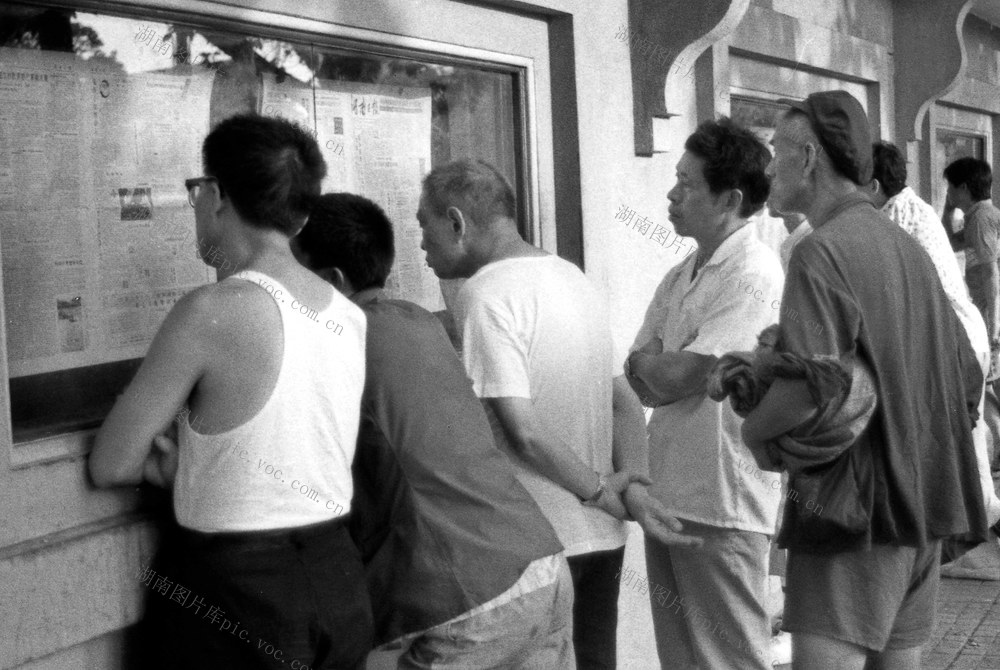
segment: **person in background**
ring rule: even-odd
[[[495,444],[486,415],[438,319],[414,303],[386,299],[382,292],[394,259],[393,226],[379,206],[361,196],[343,193],[323,195],[304,229],[292,241],[293,252],[308,267],[364,309],[367,319],[367,367],[360,436],[354,465],[355,495],[351,528],[366,565],[378,645],[404,637],[412,642],[398,661],[399,668],[576,668],[572,637],[572,580],[556,534]]]
[[[1000,256],[1000,211],[991,202],[992,173],[989,164],[979,159],[964,157],[954,161],[945,168],[944,175],[948,185],[946,205],[943,218],[946,222],[951,220],[954,209],[961,209],[966,217],[963,235],[965,255],[965,278],[972,301],[980,311],[985,321],[990,349],[990,368],[988,376],[987,404],[991,421],[995,428],[996,410],[998,405],[996,383],[1000,375],[1000,304],[1000,272],[997,267]],[[993,469],[1000,469],[1000,447],[994,439],[993,465]],[[994,428],[994,438],[998,434]]]
[[[788,233],[788,237],[783,240],[779,249],[779,256],[783,272],[787,272],[788,263],[794,248],[805,236],[812,232],[812,228],[802,213],[783,213],[768,205],[769,216],[781,218]]]
[[[961,323],[982,368],[986,381],[990,364],[990,347],[983,318],[970,299],[956,258],[944,230],[932,206],[921,199],[906,183],[907,175],[906,158],[895,145],[882,141],[873,144],[873,176],[870,187],[873,204],[915,239],[931,258],[951,306]],[[991,474],[988,450],[986,421],[978,421],[973,431],[981,484],[989,523],[994,524],[1000,521],[1000,501],[996,494]],[[985,393],[980,397],[979,412],[983,416]]]
[[[508,182],[496,169],[483,161],[458,161],[434,168],[425,178],[417,217],[428,264],[441,279],[467,277],[456,298],[455,319],[462,341],[463,361],[476,393],[494,415],[496,439],[513,463],[517,476],[542,509],[565,548],[574,582],[574,642],[579,669],[616,667],[617,605],[626,531],[623,520],[628,512],[648,530],[669,542],[691,542],[679,534],[681,524],[663,513],[646,491],[647,451],[641,408],[621,377],[615,379],[610,324],[602,297],[577,267],[525,242],[518,233],[514,194]]]
[[[186,180],[199,238],[212,248],[220,282],[190,291],[169,312],[136,375],[99,430],[88,467],[97,486],[133,486],[145,480],[172,488],[178,529],[164,535],[156,566],[163,592],[149,594],[145,668],[283,668],[295,663],[315,668],[362,668],[372,640],[372,616],[361,562],[345,524],[352,498],[351,464],[357,439],[365,365],[365,316],[360,309],[294,259],[288,241],[303,226],[317,197],[326,167],[316,142],[297,126],[282,120],[244,114],[221,121],[203,142],[204,176]],[[163,436],[180,410],[178,445]]]
[[[787,500],[778,545],[789,549],[784,627],[792,636],[794,666],[818,670],[861,670],[869,657],[882,668],[920,668],[921,648],[933,630],[942,538],[962,536],[972,545],[987,538],[987,526],[970,427],[983,382],[981,370],[930,259],[917,242],[875,208],[866,192],[872,177],[872,145],[867,117],[859,102],[845,91],[826,91],[793,103],[780,119],[772,141],[774,155],[768,167],[772,201],[779,210],[805,213],[814,230],[792,253],[782,301],[778,352],[816,359],[858,360],[873,372],[878,409],[858,440],[813,451],[812,456],[823,465],[791,475],[788,486],[801,494]],[[817,409],[806,381],[778,378],[742,424],[748,444],[769,444],[785,459],[782,443],[771,441],[802,421],[785,408]],[[763,420],[786,414],[786,421]],[[822,514],[808,514],[819,504]]]
[[[683,519],[686,530],[704,541],[701,547],[667,546],[650,536],[646,537],[646,559],[649,581],[677,594],[669,605],[650,594],[657,648],[663,668],[769,668],[771,628],[765,606],[770,536],[774,534],[780,495],[780,477],[758,470],[740,436],[740,419],[727,403],[716,403],[707,396],[707,377],[718,357],[729,351],[753,349],[757,335],[778,316],[772,306],[781,291],[783,275],[777,255],[757,238],[747,220],[764,206],[769,190],[764,171],[770,156],[767,149],[751,132],[726,119],[702,123],[688,139],[677,167],[677,183],[667,194],[670,218],[678,235],[695,238],[699,251],[671,269],[657,288],[626,364],[626,378],[645,406],[655,407],[649,425],[652,492],[671,514]],[[698,625],[698,615],[706,616],[716,627]]]

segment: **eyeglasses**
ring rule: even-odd
[[[205,183],[210,182],[214,182],[218,183],[218,178],[211,176],[204,176],[194,178],[186,179],[184,183],[188,193],[188,202],[193,208],[195,205],[195,201],[199,192],[200,187]],[[221,186],[220,188],[220,195],[221,193]]]

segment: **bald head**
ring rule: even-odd
[[[447,279],[471,276],[486,264],[502,258],[543,253],[524,241],[517,228],[514,191],[497,169],[482,161],[462,160],[438,167],[425,177],[417,217],[422,233],[422,244],[428,264],[440,278]]]
[[[443,217],[451,206],[459,209],[472,226],[491,227],[498,224],[516,224],[516,207],[513,189],[501,173],[491,165],[481,160],[459,160],[436,168],[424,178],[423,191],[429,213]]]

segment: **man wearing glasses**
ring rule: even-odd
[[[89,469],[97,486],[136,485],[144,480],[172,488],[178,526],[162,543],[154,571],[173,586],[150,594],[146,622],[149,631],[147,667],[226,668],[361,668],[371,643],[371,614],[362,565],[343,524],[352,502],[351,466],[357,437],[364,376],[365,315],[356,305],[294,260],[288,240],[301,229],[318,197],[326,168],[316,142],[298,127],[278,119],[238,115],[219,124],[204,141],[203,154],[206,176],[186,181],[202,258],[218,270],[219,282],[190,291],[168,314],[133,382],[117,402],[97,435]],[[177,448],[165,435],[179,411]],[[341,326],[335,333],[323,325],[332,321]]]

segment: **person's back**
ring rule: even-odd
[[[796,309],[802,318],[818,320],[820,327],[814,337],[803,339],[795,331],[784,343],[789,351],[804,354],[835,353],[858,346],[870,363],[877,378],[892,384],[880,386],[880,408],[869,429],[859,438],[857,452],[870,455],[872,470],[888,478],[882,485],[865,493],[873,515],[867,541],[920,547],[932,539],[969,532],[968,517],[970,500],[954,499],[975,492],[961,487],[961,482],[977,478],[968,419],[969,397],[951,391],[978,376],[976,359],[943,290],[932,262],[917,242],[858,195],[798,246],[789,267],[788,286],[815,288],[819,293],[839,296],[839,312],[810,308],[808,299],[783,298],[783,309]],[[794,529],[782,528],[783,541],[794,546]],[[934,501],[953,500],[956,505],[928,505]],[[963,436],[956,448],[941,448],[954,443],[954,435]],[[849,332],[854,340],[838,341]],[[971,398],[973,408],[979,396]]]
[[[178,522],[184,527],[204,532],[272,530],[328,521],[348,514],[352,495],[350,473],[360,410],[358,390],[363,387],[365,318],[358,308],[327,284],[312,285],[316,276],[300,277],[301,266],[287,269],[276,263],[270,265],[288,284],[258,270],[247,269],[205,290],[204,303],[215,304],[217,353],[209,358],[186,419],[179,425],[179,463],[174,485],[174,505]],[[310,487],[319,493],[324,504],[318,506],[309,496]],[[308,485],[304,496],[294,482]]]
[[[464,342],[463,355],[478,397],[521,394],[532,399],[543,432],[559,436],[589,467],[599,472],[613,471],[611,447],[611,380],[614,373],[611,346],[603,300],[583,273],[571,263],[552,255],[511,258],[488,264],[467,280],[460,291],[456,306],[456,320]],[[516,457],[512,458],[519,477],[549,517],[569,555],[618,548],[624,539],[624,526],[598,508],[582,507],[572,493],[551,481]],[[516,388],[504,378],[504,370],[486,370],[490,358],[479,355],[482,350],[506,346],[489,325],[494,318],[504,326],[502,337],[519,339],[527,352],[530,388]],[[486,378],[504,384],[503,388],[475,381]]]
[[[379,643],[438,625],[497,597],[513,585],[532,561],[561,552],[553,529],[514,474],[506,457],[496,448],[486,416],[438,319],[418,306],[401,301],[375,300],[363,304],[369,325],[367,344],[368,373],[356,472],[360,495],[363,483],[374,498],[389,492],[393,499],[389,535],[370,560],[384,572],[391,565],[392,587],[386,590],[384,601],[374,603]],[[386,491],[382,482],[383,456],[374,452],[387,449],[401,474],[402,494]],[[368,549],[363,541],[358,544],[364,555]]]
[[[486,415],[439,320],[418,305],[380,297],[394,257],[393,227],[379,206],[358,195],[326,194],[292,247],[302,263],[344,291],[365,310],[368,325],[366,350],[367,372],[357,457],[354,464],[356,494],[351,529],[364,559],[375,615],[377,641],[389,643],[402,637],[411,643],[398,662],[400,667],[424,667],[428,660],[451,667],[571,667],[574,663],[571,629],[572,581],[555,532],[515,475],[506,457],[496,448]]]
[[[990,347],[985,324],[982,316],[971,300],[957,260],[953,252],[945,229],[932,206],[919,197],[913,189],[906,185],[907,170],[905,157],[896,146],[884,141],[873,144],[873,178],[870,188],[874,204],[923,248],[933,263],[952,308],[959,319],[976,355],[985,379],[988,375],[990,364]],[[989,522],[1000,520],[1000,501],[996,494],[990,470],[987,436],[988,426],[987,407],[984,394],[980,394],[978,411],[981,416],[973,431],[980,482]]]
[[[188,293],[167,316],[134,380],[101,428],[90,465],[97,484],[130,483],[145,478],[160,485],[173,485],[177,527],[165,531],[153,572],[162,572],[152,587],[166,597],[149,599],[146,620],[148,667],[278,667],[293,661],[316,668],[358,667],[370,647],[371,615],[361,565],[344,523],[352,495],[350,474],[363,387],[365,320],[362,311],[295,262],[287,240],[302,226],[318,194],[326,167],[315,141],[292,123],[250,115],[230,118],[217,125],[205,140],[203,152],[206,175],[186,181],[204,259],[218,268],[221,282]],[[178,449],[163,434],[179,407],[183,407]],[[171,593],[162,592],[163,584],[177,585]]]

